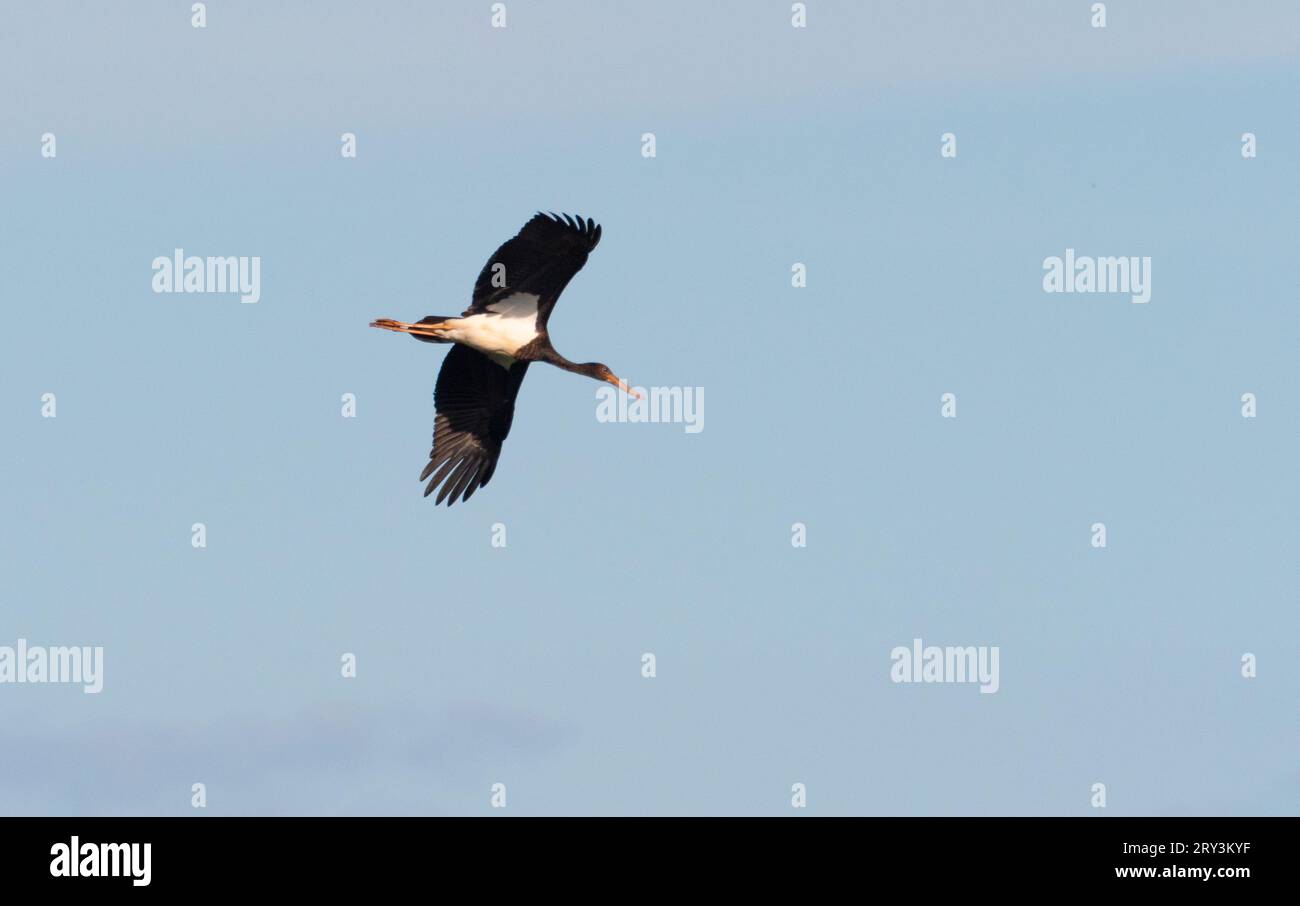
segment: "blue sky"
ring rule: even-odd
[[[209,3],[207,29],[191,28],[187,4],[49,4],[13,10],[0,43],[0,157],[5,175],[0,247],[10,327],[0,334],[0,407],[6,426],[0,644],[103,645],[105,689],[0,684],[0,814],[190,814],[190,784],[207,783],[209,814],[490,814],[490,784],[507,783],[510,814],[790,814],[791,783],[808,784],[808,814],[1295,814],[1297,802],[1297,408],[1295,251],[1300,15],[1291,3],[1109,3],[1107,29],[1091,29],[1086,3],[810,3],[807,29],[791,29],[788,4],[507,3],[507,28],[490,29],[488,4]],[[579,212],[602,222],[605,236],[550,321],[556,348],[577,361],[601,360],[638,385],[705,387],[706,428],[597,422],[594,382],[540,366],[531,369],[496,477],[465,506],[435,508],[419,495],[441,350],[366,328],[369,319],[459,312],[488,254],[537,209]],[[261,256],[261,300],[151,293],[151,260],[180,246],[190,254]],[[937,645],[999,645],[1000,689],[891,683],[889,651],[918,637]],[[1042,260],[1065,252],[1152,257],[1153,299],[1043,293]],[[357,134],[357,159],[339,156],[340,133]],[[940,395],[957,394],[958,418],[940,418]],[[357,678],[339,677],[342,652],[357,654]],[[1091,548],[1089,526],[1107,524],[1108,548]],[[207,524],[208,548],[190,547],[192,523]],[[57,394],[58,418],[41,418],[41,394]],[[1257,134],[1258,157],[1242,159],[1241,133]],[[939,157],[942,133],[957,135],[957,158]],[[356,394],[357,418],[340,418],[341,394]],[[1244,392],[1257,394],[1258,418],[1240,417]],[[42,133],[57,135],[57,158],[40,157]],[[808,547],[790,546],[793,522],[807,524]],[[792,263],[807,264],[807,287],[790,287]],[[1107,784],[1107,809],[1089,806],[1095,782]],[[656,653],[658,676],[640,676],[642,653]],[[1244,652],[1258,657],[1257,678],[1239,675]],[[640,156],[645,131],[656,133],[657,157]],[[490,546],[493,524],[507,526],[508,547]]]

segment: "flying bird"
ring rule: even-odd
[[[602,363],[575,363],[560,355],[551,344],[547,323],[558,298],[601,239],[601,227],[591,220],[573,216],[538,213],[511,239],[501,245],[484,266],[474,286],[472,302],[460,317],[429,316],[411,324],[381,317],[369,326],[407,334],[423,342],[455,344],[444,360],[435,385],[435,421],[432,451],[420,476],[426,497],[440,486],[434,504],[464,500],[490,481],[512,422],[516,398],[530,363],[543,362],[608,383],[638,398],[639,394]]]

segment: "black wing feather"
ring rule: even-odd
[[[508,370],[471,347],[455,344],[448,353],[440,370],[435,387],[436,414],[433,445],[428,463],[420,474],[421,482],[433,475],[424,492],[426,498],[441,484],[435,503],[440,505],[445,499],[449,507],[459,499],[467,500],[478,488],[487,484],[495,470],[502,444],[510,430],[517,396],[529,362],[516,362]]]
[[[487,261],[476,282],[471,307],[464,312],[464,316],[485,312],[489,303],[515,292],[528,292],[539,296],[538,325],[544,327],[559,296],[572,278],[585,264],[589,254],[598,245],[602,228],[592,220],[581,217],[538,213],[524,225],[517,235],[503,244]]]

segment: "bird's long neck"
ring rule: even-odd
[[[599,363],[576,363],[569,360],[560,354],[547,342],[540,348],[540,358],[544,361],[564,370],[594,378],[601,379]]]

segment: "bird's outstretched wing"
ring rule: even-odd
[[[468,500],[477,488],[486,485],[493,475],[502,445],[510,430],[516,397],[528,367],[528,361],[515,362],[508,370],[472,348],[457,344],[448,353],[440,370],[435,387],[436,420],[430,460],[421,473],[420,480],[430,479],[423,494],[427,497],[441,484],[435,503],[440,504],[445,498],[449,506],[459,499]]]
[[[537,326],[543,329],[558,298],[571,279],[584,266],[589,254],[601,239],[601,227],[592,220],[577,216],[538,213],[524,225],[517,235],[503,244],[487,261],[476,282],[471,306],[463,316],[488,312],[490,304],[518,293],[537,295]]]

